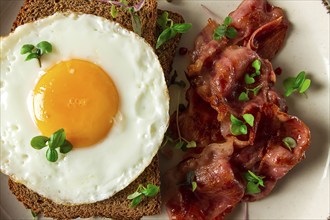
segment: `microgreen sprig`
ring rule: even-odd
[[[247,134],[247,128],[246,123],[252,127],[253,127],[254,123],[254,116],[251,114],[243,114],[243,116],[242,116],[245,121],[245,122],[242,121],[237,118],[233,115],[231,113],[230,117],[231,123],[230,129],[232,134],[236,136],[244,134],[243,135]]]
[[[292,149],[296,147],[297,144],[295,139],[291,137],[286,137],[282,139],[282,141],[287,148],[291,151],[292,151]]]
[[[311,82],[311,80],[310,79],[306,79],[306,75],[305,71],[301,71],[296,77],[290,77],[284,80],[283,85],[285,89],[285,93],[283,94],[287,97],[289,96],[294,92],[305,93],[310,86]]]
[[[253,171],[248,170],[245,174],[244,172],[244,177],[247,182],[246,191],[247,194],[255,194],[260,192],[261,191],[259,187],[260,186],[264,187],[263,177],[257,175],[252,172]]]
[[[175,147],[177,149],[182,149],[180,150],[185,151],[190,148],[195,148],[197,145],[195,141],[194,140],[190,141],[189,141],[181,136],[181,132],[179,126],[179,119],[178,115],[179,113],[179,109],[180,105],[178,105],[176,112],[176,125],[178,133],[179,138],[176,140],[174,141],[176,142]]]
[[[249,96],[250,93],[253,93],[254,96],[256,96],[262,87],[261,83],[260,85],[257,86],[251,89],[245,88],[245,92],[240,93],[239,98],[238,96],[239,101],[248,101],[250,99]]]
[[[41,41],[35,46],[31,44],[27,44],[23,45],[21,49],[20,54],[25,55],[23,54],[28,54],[25,60],[26,61],[28,61],[32,59],[37,59],[40,67],[41,67],[41,56],[52,52],[52,46],[49,42],[45,41]]]
[[[224,19],[224,23],[221,25],[220,25],[214,30],[213,37],[214,40],[219,40],[223,37],[225,36],[231,39],[235,38],[237,35],[237,31],[234,27],[230,26],[229,26],[232,22],[232,18],[228,16]]]
[[[255,69],[254,73],[248,74],[247,72],[244,76],[244,80],[247,85],[255,83],[255,77],[260,75],[261,63],[262,62],[258,59],[257,59],[252,62],[251,66]],[[249,99],[249,93],[252,92],[254,96],[256,96],[261,88],[262,87],[261,84],[251,89],[245,88],[245,92],[244,90],[241,94],[240,92],[239,98],[238,96],[239,101],[248,101]]]
[[[127,196],[127,199],[132,200],[131,203],[131,207],[135,207],[142,201],[144,197],[152,197],[156,196],[159,192],[160,190],[159,186],[158,186],[151,184],[147,184],[147,187],[145,187],[141,184],[140,184],[135,192]]]
[[[192,26],[192,24],[188,23],[186,23],[174,24],[173,20],[168,18],[168,12],[165,11],[157,20],[157,24],[162,30],[162,31],[157,40],[156,46],[156,50],[157,49],[163,44],[170,39],[174,37],[179,33],[186,33]]]
[[[125,0],[121,0],[117,1],[106,1],[109,2],[111,5],[111,9],[110,13],[113,18],[116,18],[118,11],[116,7],[117,6],[121,7],[131,14],[132,26],[134,32],[139,35],[141,36],[142,32],[142,27],[140,18],[137,14],[138,10],[139,12],[143,6],[145,2],[145,0],[142,0],[137,3],[133,5],[129,5],[127,1]]]
[[[253,84],[255,81],[254,77],[260,75],[261,61],[258,59],[257,59],[253,61],[252,66],[255,70],[255,72],[251,74],[252,75],[246,73],[244,79],[246,84]]]
[[[174,146],[176,149],[180,149],[183,151],[185,151],[189,149],[189,148],[193,148],[197,147],[197,143],[193,140],[190,141],[181,136],[181,132],[179,126],[179,113],[181,109],[185,109],[185,107],[183,104],[179,104],[178,106],[177,104],[176,115],[176,125],[178,136],[178,138],[174,140],[175,139],[171,138],[169,134],[165,134],[163,143],[162,143],[161,147],[165,146],[167,143],[171,143],[176,145]],[[180,100],[180,92],[177,98]],[[180,86],[180,82],[179,84],[179,85],[182,89],[183,88],[185,87]],[[184,83],[183,80],[182,83]],[[181,81],[177,81],[179,82]]]
[[[33,220],[37,220],[38,218],[38,214],[34,212],[31,210],[31,214],[33,218]]]
[[[197,186],[197,182],[195,180],[195,173],[194,171],[190,171],[187,173],[186,180],[187,185],[191,186],[191,190],[194,192],[196,190]]]
[[[46,157],[48,161],[52,162],[56,162],[58,158],[58,153],[56,149],[59,148],[60,153],[65,154],[71,151],[73,147],[71,143],[67,140],[66,139],[66,135],[63,127],[52,134],[49,138],[45,136],[37,136],[32,138],[30,143],[33,148],[39,150],[47,146],[49,147],[46,151]]]
[[[186,178],[185,182],[181,183],[179,183],[176,185],[183,186],[187,186],[191,188],[192,192],[194,192],[197,188],[197,182],[194,180],[196,179],[195,176],[195,171],[191,170],[186,173]]]

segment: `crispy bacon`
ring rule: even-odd
[[[277,180],[281,179],[290,170],[305,157],[305,152],[308,148],[310,143],[310,130],[301,120],[296,117],[280,111],[280,110],[276,105],[268,104],[262,108],[260,123],[258,129],[256,140],[257,144],[245,148],[239,151],[235,151],[233,159],[237,166],[252,170],[259,175],[265,177],[264,183],[268,183],[265,188],[262,188],[261,194],[245,195],[244,200],[249,201],[254,201],[262,198],[270,193]],[[295,148],[290,149],[284,145],[283,138],[290,137],[294,139],[297,144]]]
[[[222,219],[241,201],[255,201],[263,198],[269,194],[275,186],[277,181],[303,159],[310,143],[310,132],[308,127],[299,119],[288,114],[285,99],[275,91],[274,86],[276,76],[269,60],[273,58],[283,45],[289,24],[282,9],[271,5],[265,0],[244,0],[236,10],[228,15],[234,20],[230,25],[238,29],[238,36],[233,39],[222,38],[218,40],[213,40],[213,33],[218,25],[215,21],[209,20],[207,25],[201,32],[196,40],[191,63],[188,67],[187,77],[191,85],[186,94],[188,105],[186,109],[172,117],[170,128],[176,136],[179,129],[183,138],[197,142],[197,148],[188,150],[184,153],[182,161],[174,168],[168,172],[165,186],[167,190],[165,194],[168,213],[171,219],[183,220],[196,219]],[[241,119],[245,113],[254,115],[254,126],[248,126],[248,134],[235,136],[231,132],[231,126],[230,115],[232,114]],[[249,170],[262,177],[265,185],[260,187],[261,192],[256,194],[245,194],[246,182],[243,175]],[[251,64],[258,59],[261,63],[260,75],[254,76],[255,82],[251,84],[247,84],[244,79],[246,74],[251,74],[255,71]],[[185,183],[188,172],[194,172],[197,189],[193,192],[190,185]],[[282,140],[286,137],[292,137],[297,143],[296,147],[292,149],[287,148]],[[248,100],[239,100],[239,94],[248,91]]]
[[[233,141],[228,141],[224,143],[213,143],[204,148],[200,154],[193,154],[186,160],[180,163],[177,168],[171,171],[176,177],[177,185],[185,181],[185,174],[192,170],[195,174],[195,180],[198,186],[193,193],[191,189],[191,185],[182,185],[176,188],[172,193],[173,196],[167,203],[170,219],[185,220],[192,220],[199,219],[203,220],[214,219],[221,219],[237,205],[244,195],[245,188],[239,178],[237,178],[235,172],[232,168],[230,161],[230,159],[234,149],[233,145]],[[174,189],[169,187],[166,189]]]
[[[268,23],[257,29],[251,36],[247,44],[247,47],[257,52],[262,58],[271,60],[283,46],[288,27],[288,21],[282,16]]]
[[[310,130],[301,120],[294,116],[289,115],[283,112],[280,112],[278,108],[274,106],[268,106],[265,108],[272,108],[269,110],[271,115],[266,116],[274,118],[273,124],[270,126],[279,126],[276,134],[271,135],[270,140],[267,147],[265,155],[261,161],[258,172],[269,177],[269,178],[277,180],[281,178],[293,167],[302,160],[305,156],[305,152],[309,146],[310,142]],[[283,140],[285,137],[290,137],[296,141],[296,145],[292,150],[285,146]]]
[[[246,0],[241,3],[237,9],[228,15],[233,19],[231,26],[235,27],[238,32],[238,36],[234,39],[233,43],[238,45],[247,46],[257,51],[260,56],[266,59],[272,59],[274,56],[283,45],[283,44],[289,24],[288,20],[287,20],[283,10],[270,4],[264,0]]]
[[[213,40],[213,33],[216,28],[217,28],[218,24],[214,21],[210,19],[209,18],[207,26],[201,31],[195,42],[195,48],[192,54],[192,64],[188,67],[189,75],[193,75],[196,74],[201,71],[202,67],[209,61],[212,62],[212,57],[216,55],[218,52],[223,50],[227,45],[228,40],[224,39],[220,41]]]
[[[195,49],[192,55],[192,63],[188,68],[190,77],[196,74],[206,65],[212,63],[212,58],[227,47],[231,45],[237,45],[247,47],[257,52],[259,56],[265,59],[272,59],[283,46],[289,24],[284,12],[281,8],[270,5],[266,0],[246,0],[241,3],[237,9],[229,14],[233,21],[230,25],[238,31],[238,36],[233,39],[228,39],[224,37],[219,40],[213,40],[213,32],[219,25],[216,21],[209,19],[207,25],[200,33],[195,42]]]
[[[199,97],[197,93],[191,88],[186,92],[186,98],[189,102],[187,108],[182,112],[180,114],[178,118],[178,123],[181,134],[185,139],[190,140],[194,140],[198,146],[206,146],[211,143],[224,141],[223,137],[220,130],[220,123],[216,120],[217,112],[211,108],[209,104]],[[176,118],[176,114],[173,114],[172,120],[170,124],[172,132],[177,137]],[[195,110],[198,109],[198,111]]]
[[[262,106],[264,103],[269,101],[269,98],[277,99],[268,95],[270,88],[276,81],[276,76],[273,70],[271,63],[267,60],[260,58],[257,53],[246,47],[230,46],[220,53],[212,57],[213,62],[212,65],[206,64],[202,69],[197,76],[191,75],[189,69],[187,74],[191,84],[198,94],[217,111],[219,120],[222,120],[228,111],[236,115],[240,115],[245,108],[249,108],[252,106]],[[261,75],[255,78],[256,82],[250,85],[246,85],[244,78],[245,74],[253,73],[254,71],[251,65],[256,60],[261,60]],[[257,87],[260,87],[258,94],[254,95],[251,93],[249,94],[250,102],[245,102],[238,100],[240,93],[246,91],[246,89],[252,89]]]

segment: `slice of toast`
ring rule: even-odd
[[[110,217],[116,219],[139,219],[143,216],[159,214],[161,205],[160,194],[155,197],[145,199],[136,208],[130,208],[130,202],[126,197],[135,191],[139,184],[147,185],[149,183],[160,185],[159,166],[158,156],[156,156],[151,163],[140,176],[127,187],[110,198],[99,202],[88,204],[70,206],[57,204],[50,200],[39,195],[21,184],[9,179],[9,187],[13,194],[24,204],[26,208],[30,209],[35,213],[43,213],[44,216],[59,219],[87,218],[94,216]],[[110,6],[104,2],[80,0],[26,0],[13,25],[13,30],[20,25],[52,14],[58,11],[65,11],[69,10],[77,12],[94,14],[113,20],[110,14]],[[155,24],[157,16],[153,14],[152,10],[156,10],[155,0],[146,0],[145,8],[139,12],[142,24],[142,35],[153,47],[161,30],[155,28]],[[180,34],[163,45],[156,51],[164,71],[165,77],[168,79],[178,43],[180,39]],[[132,30],[130,16],[121,10],[115,20],[120,23],[125,27]],[[169,12],[169,17],[176,23],[180,23],[184,22],[182,16],[173,12]],[[157,14],[159,15],[164,12],[158,9]]]
[[[101,0],[25,0],[24,4],[16,18],[15,22],[13,23],[12,30],[13,30],[18,26],[28,22],[34,21],[41,18],[46,17],[55,13],[56,12],[61,12],[70,11],[80,13],[88,14],[92,14],[103,17],[107,19],[115,21],[119,23],[124,27],[132,31],[133,30],[132,25],[130,13],[122,8],[117,6],[118,14],[114,19],[111,15],[111,4],[105,1]],[[141,36],[151,45],[155,45],[155,29],[157,17],[157,0],[145,0],[144,6],[141,10],[137,12],[139,17],[141,21],[141,29],[142,33]],[[141,0],[127,0],[130,2],[138,3]]]

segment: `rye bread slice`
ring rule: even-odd
[[[160,194],[155,197],[146,199],[135,208],[130,208],[130,202],[126,197],[135,191],[139,184],[145,185],[149,183],[160,185],[159,164],[157,154],[151,163],[140,176],[127,187],[110,198],[99,202],[88,204],[70,206],[57,204],[29,189],[22,184],[15,182],[9,178],[9,188],[19,201],[21,201],[27,209],[31,209],[35,213],[41,213],[45,216],[57,219],[71,219],[80,217],[85,218],[96,216],[106,217],[116,219],[139,219],[143,216],[154,215],[160,212],[161,203]],[[51,9],[52,13],[39,12],[38,7],[41,0],[26,0],[13,25],[13,30],[19,25],[50,15],[58,11],[64,11],[69,10],[79,12],[88,13],[86,8],[81,5],[85,2],[90,6],[90,1],[80,0],[73,1],[57,0],[49,1],[52,5],[57,4],[58,10]],[[164,70],[166,79],[170,74],[172,64],[181,35],[177,35],[176,37],[170,40],[160,47],[156,52],[159,57],[160,62]],[[155,28],[147,32],[148,25],[142,28],[142,34],[151,45],[155,45],[156,40],[161,30],[157,28],[157,34],[155,35]],[[110,13],[110,9],[107,4],[108,9],[94,8],[87,9],[94,12],[89,14],[99,15],[112,20]],[[124,20],[122,25],[132,31],[131,22],[119,17],[123,16],[130,20],[130,16],[121,11],[116,19],[117,22]],[[177,13],[169,12],[169,17],[176,23],[180,23],[184,22],[183,17]],[[143,24],[147,21],[149,17],[140,18]],[[47,4],[42,4],[43,10],[49,7]],[[158,9],[157,14],[159,15],[164,12]],[[78,8],[73,9],[75,4],[80,5]],[[71,5],[65,10],[66,3]],[[91,3],[97,5],[100,3]],[[69,2],[74,3],[72,6]]]
[[[114,19],[111,15],[111,4],[101,0],[25,0],[24,4],[16,18],[15,22],[13,23],[12,30],[13,30],[18,26],[28,22],[34,21],[41,18],[49,16],[57,12],[61,12],[70,11],[74,12],[87,14],[91,14],[103,17],[107,19],[115,21],[119,23],[124,27],[132,31],[133,30],[132,26],[131,17],[130,13],[122,8],[117,6],[118,12],[117,16]],[[151,45],[155,45],[155,30],[157,15],[157,0],[145,0],[145,4],[141,10],[137,12],[140,18],[141,22],[142,32],[141,36]],[[136,3],[141,0],[128,0],[128,2],[132,2]]]
[[[126,188],[108,199],[99,202],[79,205],[63,205],[54,203],[53,201],[39,195],[22,184],[14,182],[13,180],[9,179],[9,188],[19,201],[22,202],[27,209],[31,209],[35,213],[43,213],[44,216],[56,219],[64,219],[87,218],[95,216],[106,217],[115,219],[130,220],[140,219],[142,216],[159,214],[161,206],[160,197],[160,193],[155,197],[144,199],[136,208],[130,208],[130,200],[127,199],[127,196],[135,191],[140,183],[144,184],[151,183],[156,185],[160,184],[158,161],[158,157],[156,156],[151,163],[139,177]]]

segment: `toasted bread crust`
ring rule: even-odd
[[[9,178],[9,188],[19,201],[21,201],[27,209],[31,209],[35,213],[41,213],[46,217],[51,217],[57,219],[63,219],[86,218],[96,216],[105,217],[124,220],[129,219],[139,219],[144,216],[153,215],[160,213],[161,207],[161,202],[160,193],[156,196],[151,198],[147,198],[134,208],[130,208],[130,201],[126,197],[135,191],[139,184],[147,185],[149,183],[160,185],[159,162],[157,154],[150,164],[138,178],[127,187],[110,198],[105,200],[90,204],[74,205],[69,206],[55,203],[31,190],[22,184],[16,182]],[[18,26],[52,14],[58,11],[65,11],[69,10],[82,13],[95,14],[120,23],[125,27],[132,31],[130,17],[127,13],[120,11],[115,20],[111,18],[109,5],[102,2],[95,1],[77,0],[26,0],[13,25],[12,31]],[[172,64],[181,35],[178,35],[161,46],[156,52],[164,71],[165,76],[167,79],[170,73]],[[143,10],[140,14],[143,27],[142,35],[150,44],[154,46],[157,38],[161,31],[159,28],[155,28],[156,17],[150,11],[144,15]],[[184,22],[182,16],[176,13],[169,12],[169,17],[176,23],[180,23]],[[146,0],[146,7],[150,9],[155,7],[155,0]],[[158,15],[162,14],[163,10],[157,10]],[[155,20],[154,25],[151,25],[151,19]],[[45,3],[39,5],[41,1]]]

